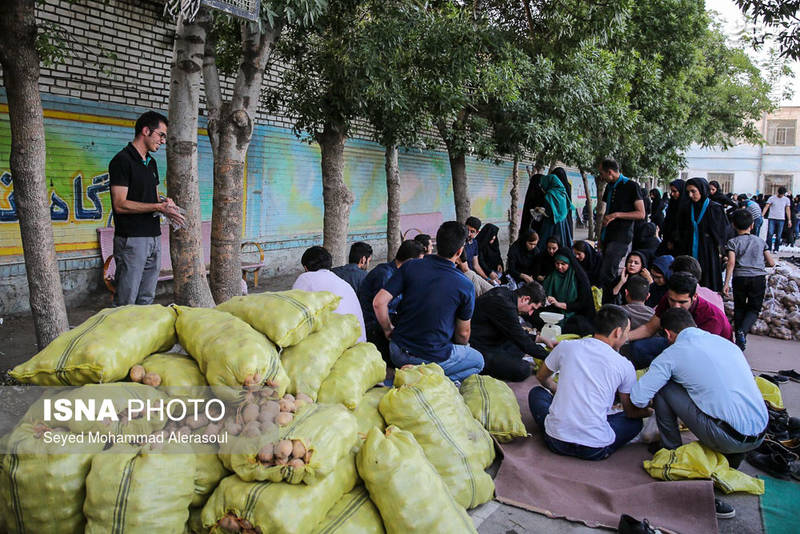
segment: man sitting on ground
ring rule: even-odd
[[[407,240],[402,242],[393,261],[380,264],[372,269],[361,284],[357,293],[365,323],[367,341],[371,342],[376,345],[386,361],[390,364],[389,351],[389,343],[383,332],[383,330],[377,320],[373,308],[373,299],[398,269],[407,261],[421,258],[424,253],[423,245],[418,240]],[[402,295],[398,295],[389,303],[388,308],[390,316],[395,315]]]
[[[745,453],[758,447],[763,440],[768,421],[768,415],[765,404],[743,353],[730,341],[697,328],[691,314],[683,308],[671,308],[662,315],[661,324],[671,345],[651,362],[648,372],[632,387],[630,399],[638,408],[653,405],[663,448],[673,450],[683,445],[678,420],[682,421],[704,446],[726,455],[731,466],[737,468]],[[732,517],[734,512],[727,504],[730,511],[724,517]]]
[[[466,227],[454,220],[442,224],[436,235],[437,254],[403,264],[376,296],[372,304],[376,317],[390,343],[391,360],[396,367],[434,362],[441,366],[447,376],[456,382],[461,382],[469,376],[480,372],[483,367],[483,356],[469,345],[471,318],[474,310],[475,294],[473,286],[456,268],[455,261],[463,250],[467,235]],[[393,325],[389,316],[388,304],[399,294],[403,297],[398,308],[397,326]]]
[[[364,242],[356,242],[351,245],[349,253],[348,264],[333,268],[332,272],[347,282],[357,292],[367,273],[373,253],[372,247],[368,244]]]
[[[532,312],[542,306],[546,299],[545,291],[538,282],[530,282],[513,291],[507,287],[495,287],[477,299],[473,316],[470,344],[484,356],[484,366],[483,373],[505,381],[523,381],[531,375],[532,367],[529,362],[522,359],[525,353],[543,360],[547,355],[547,350],[536,344],[538,340],[553,348],[553,341],[540,339],[525,332],[520,323],[519,317],[529,317]]]
[[[644,369],[670,344],[666,338],[657,335],[661,327],[661,317],[669,308],[680,307],[688,310],[699,328],[728,340],[732,340],[732,328],[724,312],[701,297],[697,293],[698,282],[694,276],[685,272],[673,273],[668,283],[668,290],[664,298],[656,308],[654,316],[646,323],[630,333],[631,342],[626,353],[637,369]]]
[[[463,252],[456,260],[456,266],[469,281],[473,284],[476,296],[478,298],[495,287],[479,275],[474,271],[470,269],[466,259],[466,254]]]
[[[475,239],[481,228],[482,222],[477,217],[469,216],[465,223],[468,233],[464,251],[466,255],[466,262],[470,269],[476,273],[486,281],[489,277],[480,266],[478,254],[478,241]]]
[[[595,332],[594,337],[561,342],[544,361],[537,374],[537,378],[544,386],[536,386],[529,393],[529,405],[534,418],[543,434],[547,447],[555,453],[590,460],[603,460],[635,437],[642,429],[642,418],[651,415],[652,410],[634,407],[629,395],[636,381],[636,374],[631,363],[616,351],[626,342],[630,327],[630,322],[624,308],[614,305],[605,305],[594,315]],[[608,415],[618,393],[624,412]],[[560,375],[557,387],[551,376],[557,371]]]
[[[335,312],[341,314],[352,314],[356,316],[361,326],[360,342],[366,341],[366,335],[363,316],[359,302],[354,290],[349,284],[340,278],[331,271],[332,258],[330,253],[324,248],[320,246],[312,246],[304,252],[301,262],[306,272],[302,273],[295,281],[291,288],[308,291],[329,291],[340,297],[341,301]]]
[[[432,254],[434,250],[433,249],[433,243],[430,235],[426,234],[417,234],[413,239],[418,242],[423,246],[424,250],[424,254]]]
[[[648,322],[654,316],[654,309],[646,305],[645,302],[649,295],[650,284],[643,276],[637,275],[633,275],[628,280],[623,287],[624,298],[626,303],[623,307],[630,317],[632,330]]]

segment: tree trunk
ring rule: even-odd
[[[323,225],[323,247],[331,253],[334,266],[345,264],[347,258],[346,241],[348,233],[350,209],[355,199],[354,195],[347,187],[343,179],[344,169],[344,158],[343,151],[346,138],[343,125],[334,125],[326,122],[322,133],[316,136],[321,150],[321,164],[323,191],[324,212]]]
[[[185,24],[181,15],[177,24],[172,66],[169,105],[169,122],[167,150],[167,194],[180,206],[186,210],[186,227],[176,231],[170,229],[170,250],[174,279],[174,298],[178,304],[196,307],[214,307],[214,301],[207,281],[202,242],[198,168],[197,137],[200,87],[206,32],[203,23],[210,17],[204,9],[198,13],[197,20],[191,24]]]
[[[511,201],[509,215],[510,224],[509,229],[509,243],[513,243],[517,239],[517,235],[519,231],[519,196],[520,198],[519,181],[518,169],[519,163],[518,156],[515,155],[513,162],[512,177],[512,184],[510,193]]]
[[[593,204],[590,191],[588,178],[584,169],[581,167],[579,170],[582,178],[588,210],[588,216],[586,221],[588,234],[587,234],[590,238],[594,233],[594,227],[595,227],[593,215]]]
[[[37,31],[34,0],[13,1],[0,2],[0,59],[8,103],[11,135],[10,168],[13,178],[14,189],[29,290],[29,300],[39,348],[43,348],[69,327],[55,251],[45,173],[46,153],[43,113],[38,85],[40,59],[36,50]]]
[[[466,158],[463,149],[457,147],[451,135],[449,135],[447,126],[444,121],[440,121],[437,125],[438,130],[447,147],[450,166],[454,197],[456,220],[463,224],[471,214],[471,204],[469,196],[466,168]],[[454,123],[453,128],[457,130],[459,122],[458,120]]]
[[[602,221],[605,214],[606,205],[602,199],[606,187],[606,183],[596,176],[595,179],[598,203],[597,210],[597,215],[595,219],[594,238],[595,241],[599,241],[602,231]]]
[[[396,146],[387,146],[385,149],[385,165],[387,192],[387,261],[393,260],[400,246],[402,238],[402,231],[400,225],[400,182],[398,160],[398,151]]]
[[[242,58],[234,85],[230,101],[223,102],[219,79],[213,53],[214,43],[206,41],[206,58],[203,63],[208,113],[208,131],[214,157],[214,183],[211,243],[211,261],[210,278],[212,295],[218,304],[241,294],[241,266],[240,249],[243,226],[244,177],[247,151],[252,138],[264,71],[275,42],[281,31],[281,25],[276,19],[274,28],[262,23],[262,33],[254,24],[242,23]]]

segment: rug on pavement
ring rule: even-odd
[[[793,481],[786,481],[767,476],[761,476],[765,483],[765,493],[760,500],[764,530],[766,534],[786,534],[798,532],[797,521],[797,511],[800,500],[800,483]]]
[[[713,483],[709,480],[679,481],[656,481],[649,476],[642,467],[643,460],[652,458],[643,444],[632,444],[624,447],[605,460],[597,462],[586,461],[554,454],[547,449],[533,420],[527,402],[528,391],[538,383],[534,376],[523,382],[509,384],[518,399],[526,426],[532,437],[501,445],[504,458],[495,480],[497,501],[550,516],[583,523],[591,527],[603,526],[616,529],[621,514],[628,514],[638,519],[646,518],[654,527],[685,534],[718,532],[714,507]]]

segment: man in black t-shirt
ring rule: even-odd
[[[644,219],[646,215],[642,194],[638,184],[619,173],[619,164],[614,159],[607,159],[602,162],[599,177],[607,183],[603,198],[606,207],[602,225],[600,244],[603,250],[603,262],[599,273],[598,286],[601,287],[615,278],[619,273],[620,263],[629,251],[633,236],[634,221]]]
[[[113,213],[115,226],[114,249],[116,289],[113,302],[115,306],[131,304],[149,304],[153,302],[160,266],[160,238],[161,234],[159,212],[177,224],[183,225],[184,219],[175,203],[169,198],[160,201],[157,189],[159,179],[156,161],[149,155],[166,142],[168,120],[163,115],[149,110],[136,120],[134,140],[118,153],[109,164],[109,175]]]

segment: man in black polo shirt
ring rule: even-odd
[[[437,233],[437,254],[428,255],[421,259],[410,260],[403,264],[374,298],[373,305],[376,317],[390,343],[390,357],[396,368],[408,364],[438,363],[453,382],[461,382],[469,376],[482,370],[484,362],[481,354],[469,346],[470,326],[475,300],[475,293],[472,283],[456,268],[455,261],[461,254],[467,238],[467,228],[454,220],[442,224]],[[397,326],[392,325],[387,307],[394,297],[403,295],[398,308]]]
[[[483,354],[485,365],[482,373],[506,381],[523,381],[531,375],[532,369],[530,364],[521,358],[526,354],[542,359],[546,358],[548,352],[536,343],[541,340],[552,348],[553,342],[529,334],[521,327],[519,316],[528,316],[544,304],[546,297],[545,291],[539,283],[534,281],[523,285],[513,291],[503,286],[494,288],[477,298],[473,317],[470,345]]]
[[[599,287],[603,287],[618,275],[621,261],[627,254],[633,238],[634,221],[644,219],[646,215],[643,199],[638,184],[619,173],[619,164],[614,159],[607,159],[602,162],[599,177],[608,184],[603,197],[606,206],[605,215],[603,219],[600,243],[603,249],[603,258],[597,282]]]
[[[160,266],[160,212],[181,226],[185,222],[178,208],[171,199],[160,201],[157,189],[159,180],[156,162],[150,155],[166,142],[167,118],[158,113],[150,111],[145,113],[135,122],[135,138],[109,162],[109,174],[113,214],[115,226],[114,249],[116,289],[114,297],[114,306],[132,304],[149,304],[153,302]]]

